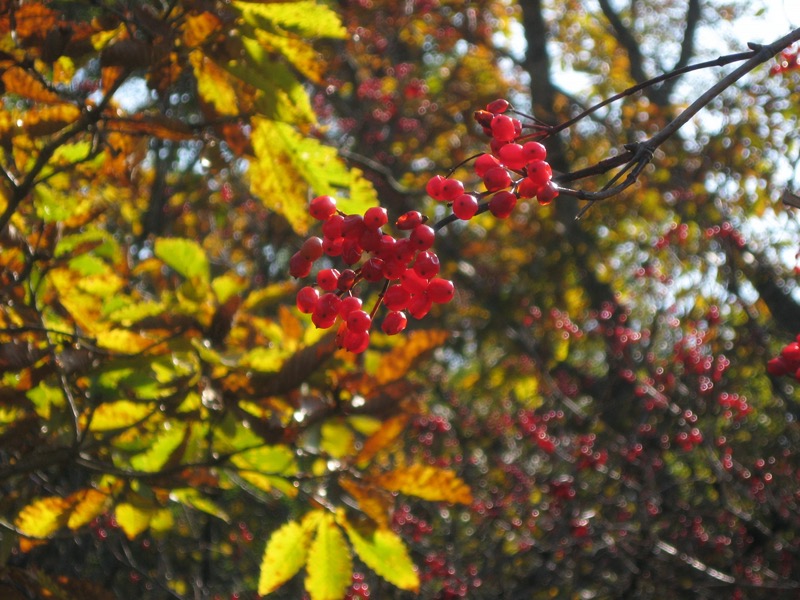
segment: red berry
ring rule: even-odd
[[[308,276],[312,267],[312,262],[305,257],[300,252],[296,252],[289,260],[289,270],[291,277],[300,278]]]
[[[401,285],[396,284],[389,287],[384,294],[383,299],[383,303],[389,310],[396,311],[404,310],[407,306],[411,297],[411,293]]]
[[[532,141],[526,143],[522,146],[523,154],[527,162],[546,159],[546,148],[539,142]]]
[[[467,220],[472,218],[477,212],[479,205],[477,198],[469,194],[463,194],[453,201],[453,212],[458,219]]]
[[[499,157],[503,164],[509,168],[517,170],[523,168],[527,162],[523,153],[523,147],[520,145],[515,143],[511,143],[505,145],[499,149]]]
[[[412,247],[417,250],[426,250],[433,246],[435,238],[435,231],[428,225],[421,224],[414,228],[414,229],[411,233],[409,240]]]
[[[296,298],[296,305],[298,309],[301,312],[305,314],[311,314],[314,310],[319,299],[319,294],[317,290],[310,286],[305,286],[298,291]]]
[[[536,184],[543,187],[549,182],[552,176],[552,170],[549,163],[540,160],[538,161],[533,161],[528,163],[527,168],[527,176]]]
[[[345,332],[343,338],[343,345],[346,350],[355,353],[361,353],[365,351],[369,344],[369,335],[368,331],[355,331],[348,328]]]
[[[325,221],[336,212],[336,200],[330,196],[325,195],[314,198],[311,202],[309,208],[309,213],[314,218],[321,221]]]
[[[492,132],[493,138],[499,141],[513,141],[517,136],[515,122],[514,124],[515,119],[501,114],[495,116],[492,120],[490,125]]]
[[[410,238],[407,238],[398,240],[394,247],[394,260],[402,263],[406,265],[410,262],[419,248],[415,247],[412,243]]]
[[[490,191],[496,191],[507,188],[511,185],[511,178],[507,170],[502,167],[495,167],[488,170],[484,176],[483,180],[487,190]]]
[[[516,188],[516,192],[519,198],[533,198],[542,190],[544,186],[540,186],[527,177],[525,177],[519,181]]]
[[[344,238],[342,248],[342,258],[346,264],[353,265],[361,260],[362,254],[362,249],[355,240]]]
[[[360,215],[353,214],[345,216],[342,225],[342,236],[352,239],[359,239],[366,228],[363,219]]]
[[[381,258],[372,257],[361,266],[361,274],[364,280],[370,282],[377,282],[384,278],[383,270],[384,262]]]
[[[370,328],[372,321],[370,315],[363,310],[353,310],[347,316],[346,322],[349,330],[354,331],[366,331]]]
[[[441,190],[443,201],[450,202],[460,195],[464,193],[464,186],[461,181],[453,179],[445,179]]]
[[[424,293],[415,294],[411,299],[407,308],[409,314],[416,319],[422,319],[430,310],[432,306],[432,300],[428,295]]]
[[[436,303],[445,303],[449,302],[453,299],[455,291],[453,281],[437,278],[430,281],[426,293],[431,300]]]
[[[416,273],[421,277],[428,280],[434,277],[439,273],[440,267],[440,262],[438,256],[434,253],[429,251],[425,251],[418,254],[413,268]]]
[[[323,250],[326,255],[332,257],[336,257],[341,255],[343,251],[344,238],[340,237],[333,239],[326,237],[323,241]]]
[[[354,296],[347,296],[341,300],[338,310],[339,316],[346,320],[351,312],[361,310],[362,304],[362,300]]]
[[[370,207],[364,214],[363,221],[366,226],[371,229],[378,229],[383,226],[388,222],[388,215],[386,209],[381,207]]]
[[[422,294],[428,286],[428,280],[422,277],[412,269],[406,269],[400,279],[402,287],[412,294]]]
[[[477,176],[483,178],[488,170],[492,168],[501,166],[499,161],[493,154],[482,154],[475,160],[474,169]]]
[[[334,214],[323,223],[322,228],[323,237],[334,239],[341,237],[342,233],[342,226],[344,221],[344,217],[338,214]]]
[[[387,280],[396,280],[400,278],[407,268],[407,263],[404,261],[400,261],[395,259],[391,259],[384,262],[383,275]]]
[[[309,261],[314,261],[321,257],[323,253],[323,241],[319,237],[313,236],[304,241],[303,245],[301,246],[300,253]]]
[[[537,201],[542,205],[546,205],[548,204],[559,195],[558,189],[551,181],[541,190],[537,194]]]
[[[330,268],[321,270],[317,275],[317,284],[322,290],[330,292],[337,289],[337,284],[340,274],[338,270]]]
[[[474,120],[480,125],[485,128],[489,128],[495,115],[488,111],[484,110],[477,110],[473,115]]]
[[[412,230],[417,226],[425,222],[425,219],[422,214],[417,211],[408,211],[396,220],[396,227],[401,230]]]
[[[797,342],[793,342],[784,347],[781,353],[781,357],[785,360],[791,365],[800,365],[800,344]]]
[[[443,201],[443,190],[445,178],[440,175],[436,175],[429,180],[426,185],[426,191],[428,195],[432,198],[436,200]]]
[[[405,329],[407,324],[407,318],[403,312],[397,311],[392,311],[387,314],[382,323],[381,328],[386,335],[396,335]]]
[[[495,217],[503,219],[509,217],[517,202],[517,197],[513,193],[506,191],[501,191],[494,195],[494,196],[489,202],[489,210]]]
[[[507,100],[503,99],[498,99],[489,103],[486,107],[486,111],[494,114],[498,114],[505,113],[510,106],[510,104]]]
[[[382,235],[378,229],[373,229],[365,228],[358,240],[359,246],[364,250],[370,252],[375,252],[379,249]]]
[[[327,293],[320,297],[312,313],[312,321],[317,328],[326,329],[332,326],[337,318],[339,309],[342,301],[339,297],[332,293]]]
[[[357,275],[352,269],[344,269],[340,274],[337,281],[337,290],[344,292],[349,291],[354,286],[356,281]]]

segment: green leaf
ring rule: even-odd
[[[282,526],[271,535],[265,549],[260,568],[260,574],[258,588],[258,594],[265,595],[270,593],[278,588],[295,575],[304,565],[307,557],[311,531],[294,521],[292,521]]]
[[[373,525],[354,526],[343,515],[339,521],[343,526],[354,549],[364,563],[385,580],[401,589],[417,592],[420,584],[419,577],[414,565],[410,558],[407,548],[401,538],[389,529],[383,528],[377,528]]]
[[[131,461],[131,466],[138,471],[155,472],[161,470],[171,457],[175,451],[179,449],[187,437],[187,427],[185,423],[175,422],[170,422],[170,429],[163,430],[159,430],[155,436],[155,440],[146,452],[132,457]]]
[[[154,254],[171,268],[188,280],[208,286],[210,282],[210,269],[207,257],[201,246],[193,240],[178,238],[158,238],[155,243]]]
[[[317,528],[317,534],[308,552],[306,588],[312,600],[341,600],[344,596],[352,578],[352,559],[350,550],[340,529],[336,524],[332,515],[326,513],[321,518]]]
[[[318,37],[344,39],[347,33],[336,13],[328,7],[313,0],[303,0],[295,2],[257,4],[245,2],[234,2],[233,7],[240,11],[246,21],[256,28],[276,26],[294,33],[303,38],[311,38]]]
[[[342,420],[329,420],[321,425],[321,437],[320,448],[330,456],[338,459],[353,453],[355,446],[355,437],[353,432],[347,424]]]
[[[195,489],[189,488],[173,490],[170,493],[170,499],[176,501],[200,511],[216,517],[230,524],[231,519],[227,512],[210,499],[204,496]]]

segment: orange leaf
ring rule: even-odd
[[[400,467],[391,471],[373,477],[372,481],[390,491],[395,491],[432,501],[444,501],[455,503],[470,504],[472,500],[471,490],[468,485],[451,470],[438,468],[431,466],[417,464],[406,467]]]
[[[448,332],[441,330],[422,330],[411,332],[406,338],[405,343],[401,344],[383,356],[375,374],[378,385],[385,384],[402,378],[411,368],[416,361],[425,353],[441,345],[448,338]]]
[[[38,2],[24,3],[17,9],[14,15],[16,26],[16,34],[19,38],[42,37],[56,25],[57,19],[57,13]]]
[[[61,104],[52,106],[46,106],[39,108],[35,108],[25,113],[23,128],[28,135],[32,137],[36,137],[50,135],[57,132],[76,121],[80,115],[80,110],[76,106],[69,104]]]
[[[222,24],[219,18],[211,12],[204,12],[198,15],[188,15],[183,26],[183,40],[186,46],[191,48],[200,45],[208,39],[215,31],[219,30]]]
[[[107,130],[121,134],[152,136],[163,139],[175,141],[191,140],[195,135],[190,128],[183,122],[165,117],[150,116],[146,118],[140,117],[133,117],[125,119],[112,117],[105,120]]]
[[[8,94],[13,94],[30,99],[36,102],[52,104],[61,102],[60,96],[46,87],[43,83],[28,72],[28,71],[16,66],[12,66],[3,73],[2,80]]]
[[[404,413],[391,418],[385,421],[378,430],[374,433],[365,441],[362,449],[356,458],[356,463],[363,468],[377,453],[385,448],[395,441],[404,430],[408,422],[409,415]]]

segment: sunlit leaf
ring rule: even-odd
[[[419,575],[409,555],[408,550],[402,539],[389,528],[376,527],[368,523],[353,524],[341,513],[339,520],[345,530],[353,548],[363,562],[385,580],[401,589],[417,592],[420,584]]]
[[[396,440],[405,429],[407,425],[409,418],[408,414],[402,413],[385,421],[376,432],[371,435],[364,443],[363,447],[356,457],[357,464],[362,467],[366,466],[369,462],[377,453],[386,448]]]
[[[193,67],[198,86],[198,91],[203,100],[211,104],[220,115],[235,115],[239,113],[238,100],[231,76],[228,72],[217,65],[200,50],[195,50],[190,53],[189,59]]]
[[[148,529],[154,516],[159,510],[154,506],[137,503],[124,502],[117,505],[115,509],[115,517],[120,527],[129,539],[133,539]]]
[[[111,497],[107,494],[95,489],[86,489],[75,493],[70,496],[70,501],[74,503],[69,515],[67,525],[71,530],[76,530],[88,524],[94,519],[105,512],[111,501]]]
[[[179,238],[160,238],[155,241],[154,252],[156,256],[178,273],[190,280],[195,280],[207,286],[210,282],[210,270],[208,260],[204,251],[198,243],[192,240]]]
[[[359,509],[380,527],[385,528],[389,527],[392,512],[394,508],[394,496],[385,489],[341,475],[339,479],[340,486],[357,501]]]
[[[282,526],[271,535],[266,545],[261,564],[258,588],[258,593],[262,595],[269,594],[294,576],[305,564],[311,538],[312,531],[293,520]]]
[[[371,477],[372,481],[388,490],[400,492],[409,495],[432,501],[444,501],[453,503],[470,504],[472,500],[472,495],[469,486],[451,470],[420,464],[416,464],[405,467],[399,467],[393,470]]]
[[[316,536],[309,549],[306,569],[307,573],[306,582],[306,589],[312,600],[341,600],[351,582],[352,572],[352,561],[350,550],[340,529],[334,521],[333,516],[327,513],[322,516],[317,527]]]
[[[189,488],[171,490],[170,495],[171,499],[218,518],[227,523],[230,523],[230,515],[223,508],[206,496],[202,495],[198,490]]]
[[[193,47],[203,44],[212,34],[220,29],[222,23],[218,17],[210,12],[206,11],[199,14],[187,14],[183,26],[183,40],[187,47]]]
[[[378,384],[385,384],[399,379],[405,375],[419,357],[425,353],[441,345],[448,338],[448,333],[443,330],[417,330],[409,333],[404,343],[398,345],[390,352],[381,357],[381,361],[375,373],[375,377]]]
[[[181,450],[188,438],[188,429],[186,423],[174,422],[169,422],[170,428],[165,430],[160,430],[154,435],[154,439],[147,451],[131,458],[131,466],[136,470],[148,472],[156,472],[162,469],[174,454]]]
[[[342,458],[351,454],[354,448],[355,438],[353,431],[349,428],[344,420],[328,420],[321,425],[321,436],[320,449],[329,455],[334,458]]]
[[[245,2],[233,2],[234,7],[242,12],[245,19],[256,27],[275,25],[306,38],[320,37],[337,38],[344,38],[347,34],[337,14],[330,8],[313,0],[301,0],[293,2],[260,4]]]
[[[41,103],[58,103],[62,101],[59,95],[45,87],[42,81],[20,67],[12,66],[6,70],[2,75],[2,81],[5,86],[6,93],[16,95]]]
[[[91,414],[90,429],[97,432],[121,429],[129,427],[143,420],[153,413],[155,407],[148,403],[139,403],[126,400],[121,400],[115,402],[103,403]]]
[[[24,534],[36,538],[43,538],[48,537],[67,524],[69,517],[69,511],[74,502],[60,497],[50,497],[37,500],[22,509],[15,520],[16,527]]]

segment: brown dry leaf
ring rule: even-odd
[[[442,344],[448,338],[448,333],[443,330],[422,330],[412,332],[408,335],[405,343],[399,345],[390,352],[384,355],[381,360],[375,374],[376,381],[380,386],[397,380],[406,375],[416,361],[424,354]]]
[[[73,123],[80,117],[80,110],[77,106],[70,104],[60,104],[52,106],[45,106],[41,108],[35,108],[25,113],[23,128],[25,132],[32,137],[39,137],[53,134]]]
[[[388,528],[392,513],[394,509],[394,499],[392,495],[384,489],[367,483],[360,482],[342,475],[339,479],[340,486],[346,491],[358,502],[358,506],[360,510],[377,524],[379,528]]]
[[[417,464],[404,467],[400,467],[371,478],[374,483],[390,491],[394,491],[414,496],[431,501],[444,501],[454,503],[469,504],[473,501],[470,487],[451,470],[425,465]]]
[[[182,141],[192,139],[196,136],[189,127],[183,122],[165,117],[153,116],[139,116],[124,119],[111,117],[105,120],[107,130],[120,134],[151,136],[172,141]]]
[[[60,96],[46,87],[43,83],[27,71],[17,66],[12,66],[3,73],[2,77],[2,81],[5,86],[6,93],[18,95],[32,100],[39,103],[43,103],[52,104],[61,102]]]

